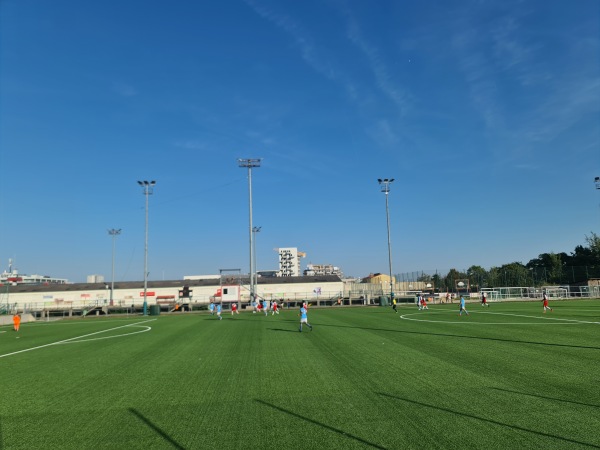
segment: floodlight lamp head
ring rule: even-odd
[[[154,186],[156,183],[155,179],[154,181],[153,179],[150,183],[150,186]]]
[[[137,183],[141,186],[145,185],[144,184],[143,182],[138,180]]]

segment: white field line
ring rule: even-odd
[[[420,312],[421,313],[413,313],[401,315],[400,318],[406,320],[436,323],[462,324],[477,325],[568,325],[591,324],[600,324],[600,322],[585,321],[570,319],[543,317],[531,316],[515,314],[486,312],[479,311],[474,314],[490,314],[522,317],[541,320],[537,322],[515,322],[517,323],[505,322],[496,323],[490,322],[478,322],[464,321],[454,321],[432,320],[408,317],[409,316],[417,315],[426,316],[431,314]],[[543,319],[554,320],[558,322],[544,322]],[[458,314],[457,312],[449,312],[447,313]],[[439,312],[434,314],[444,314]]]
[[[51,343],[22,350],[6,354],[0,355],[0,358],[2,358],[34,350],[45,348],[50,346],[59,345],[67,343],[73,343],[70,341],[76,341],[80,339],[114,330],[133,326],[137,326],[158,319],[151,319],[146,321],[125,325],[96,332],[63,340]],[[129,334],[135,334],[134,332]]]
[[[585,321],[573,319],[569,319],[557,317],[545,316],[543,317],[526,315],[516,314],[504,313],[500,313],[484,311],[481,311],[477,314],[489,314],[502,315],[520,317],[540,319],[547,320],[570,322],[579,323],[596,324],[600,323],[600,322],[589,321]],[[551,315],[554,313],[545,313]]]

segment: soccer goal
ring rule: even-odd
[[[498,301],[502,300],[502,296],[500,291],[492,289],[487,288],[483,288],[482,290],[481,288],[481,293],[485,292],[486,293],[486,297],[488,301]]]
[[[546,293],[549,299],[550,298],[561,299],[565,299],[569,297],[569,291],[568,289],[563,287],[550,286],[548,287],[544,287],[543,289]]]

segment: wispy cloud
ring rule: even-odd
[[[470,102],[474,110],[479,112],[484,120],[491,147],[496,147],[499,156],[516,168],[532,170],[539,166],[526,163],[522,160],[535,158],[540,151],[549,152],[548,144],[583,120],[600,111],[600,71],[597,56],[600,52],[600,39],[587,37],[583,39],[571,34],[559,34],[553,30],[536,29],[537,21],[529,11],[521,9],[515,5],[504,12],[495,14],[492,19],[484,20],[487,10],[469,10],[452,24],[452,48],[468,87]],[[559,49],[553,50],[554,45],[560,45]]]
[[[410,104],[410,97],[408,91],[393,81],[393,77],[385,61],[387,59],[378,48],[370,43],[365,37],[358,22],[348,7],[344,7],[342,11],[347,21],[347,37],[362,53],[366,57],[378,87],[385,96],[395,103],[403,115],[406,112]]]
[[[114,92],[121,96],[126,97],[130,97],[135,96],[139,93],[138,92],[134,87],[129,84],[121,82],[113,82],[112,88],[113,92]]]
[[[282,12],[280,12],[266,6],[255,0],[244,0],[246,4],[252,8],[256,13],[265,19],[274,24],[292,37],[301,54],[304,61],[322,75],[330,79],[335,79],[335,72],[330,64],[319,56],[315,42],[311,34],[300,23],[290,16]]]
[[[172,143],[173,146],[179,148],[186,150],[210,150],[210,148],[205,141],[190,139],[185,140],[177,140]]]

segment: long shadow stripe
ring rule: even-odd
[[[412,400],[384,393],[378,393],[379,395],[390,398],[414,404],[433,409],[450,413],[456,415],[478,420],[513,429],[546,437],[595,448],[600,448],[600,446],[593,444],[579,441],[563,437],[528,429],[521,427],[504,423],[489,419],[484,418],[469,414],[463,413],[457,411]]]
[[[499,391],[516,394],[526,396],[534,397],[547,400],[569,403],[578,405],[591,407],[596,408],[600,408],[600,405],[580,402],[576,401],[563,399],[552,397],[545,396],[537,394],[532,394],[494,387],[489,388]]]
[[[440,337],[446,337],[466,339],[481,340],[501,342],[515,343],[548,346],[564,347],[569,348],[579,348],[596,350],[600,350],[600,347],[564,344],[543,342],[526,341],[502,338],[495,338],[476,336],[470,336],[453,334],[437,333],[391,329],[380,328],[364,327],[345,325],[319,324],[320,327],[348,328],[365,330],[369,331],[386,332],[429,336]]]
[[[179,444],[174,440],[167,434],[138,411],[133,408],[129,408],[129,411],[137,417],[164,439],[168,442],[174,447],[181,450],[185,450],[185,448]]]
[[[380,446],[353,435],[337,429],[309,418],[300,415],[290,411],[271,404],[266,402],[259,399],[255,399],[255,401],[266,406],[270,407],[274,409],[292,416],[303,420],[339,434],[343,436],[357,441],[363,444],[379,449],[385,450],[385,447]]]

